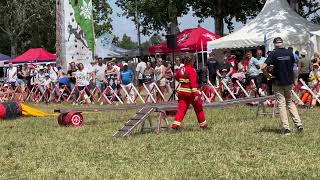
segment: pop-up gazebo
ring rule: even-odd
[[[178,45],[176,49],[173,51],[178,52],[191,52],[202,51],[202,50],[206,51],[207,49],[207,42],[215,40],[220,38],[221,37],[201,27],[197,28],[186,29],[177,35],[177,41]],[[160,44],[156,45],[153,46],[149,48],[149,52],[150,54],[154,54],[158,53],[163,54],[170,53],[172,50],[167,47],[167,42],[165,41]]]
[[[30,49],[21,55],[7,61],[7,63],[30,63],[47,62],[55,62],[56,60],[56,55],[49,52],[42,48],[38,48],[34,49]]]

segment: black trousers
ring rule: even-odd
[[[209,79],[212,85],[215,86],[216,84],[216,79],[217,75],[215,74],[209,74]]]
[[[303,79],[304,82],[307,83],[309,82],[309,73],[300,73],[298,77],[299,79]]]

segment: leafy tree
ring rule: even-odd
[[[105,32],[111,32],[112,28],[111,22],[112,22],[111,16],[110,16],[112,13],[112,9],[109,4],[106,0],[94,0],[92,1],[93,5],[93,14],[95,22],[95,31],[96,35],[98,35]]]
[[[126,34],[124,34],[120,42],[119,43],[119,47],[126,49],[136,49],[138,46],[136,42],[132,41],[131,37]]]
[[[247,19],[255,17],[259,13],[263,6],[264,2],[260,0],[243,0],[239,1],[231,0],[194,0],[190,2],[194,11],[195,11],[195,15],[203,19],[210,17],[213,17],[215,20],[215,33],[219,35],[223,36],[224,22],[228,24],[229,31],[233,31],[232,20],[234,19],[243,23],[246,23]]]
[[[154,35],[150,37],[149,41],[151,45],[153,45],[160,44],[163,40],[161,36],[157,34],[154,34]]]
[[[164,30],[168,33],[176,33],[179,31],[178,24],[178,18],[188,13],[189,10],[188,5],[188,0],[117,0],[116,2],[118,6],[122,8],[124,11],[123,15],[135,22],[139,22],[142,27],[142,34],[149,35],[155,31],[160,31]],[[136,19],[137,15],[141,18]]]
[[[5,35],[9,37],[10,41],[11,51],[11,56],[16,56],[17,54],[18,43],[21,38],[21,36],[29,30],[30,30],[30,25],[35,21],[33,21],[37,14],[42,11],[45,12],[46,10],[42,8],[42,2],[31,0],[13,0],[9,1],[0,1],[0,13],[2,17],[0,19],[0,29]]]

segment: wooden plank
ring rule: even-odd
[[[119,131],[131,132],[130,131],[132,130],[133,126],[126,126],[122,127]]]
[[[125,126],[133,126],[137,125],[141,123],[140,121],[141,121],[141,119],[139,120],[131,120],[126,123],[125,122]]]

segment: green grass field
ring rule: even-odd
[[[65,128],[59,127],[55,118],[23,118],[13,121],[4,121],[0,123],[1,134],[0,139],[0,179],[320,179],[320,149],[319,109],[309,110],[299,110],[305,124],[305,132],[301,134],[294,133],[290,136],[285,136],[277,133],[278,121],[268,117],[255,119],[255,107],[239,106],[241,107],[226,108],[218,110],[206,109],[206,115],[211,127],[207,130],[203,131],[198,128],[194,115],[190,112],[185,119],[182,130],[175,132],[164,132],[158,135],[153,133],[137,134],[128,138],[112,138],[113,133],[119,128],[134,114],[136,110],[131,110],[127,112],[115,112],[91,114],[85,114],[85,126],[81,128]],[[41,109],[49,112],[58,106],[36,105]],[[154,120],[158,119],[154,116]]]

